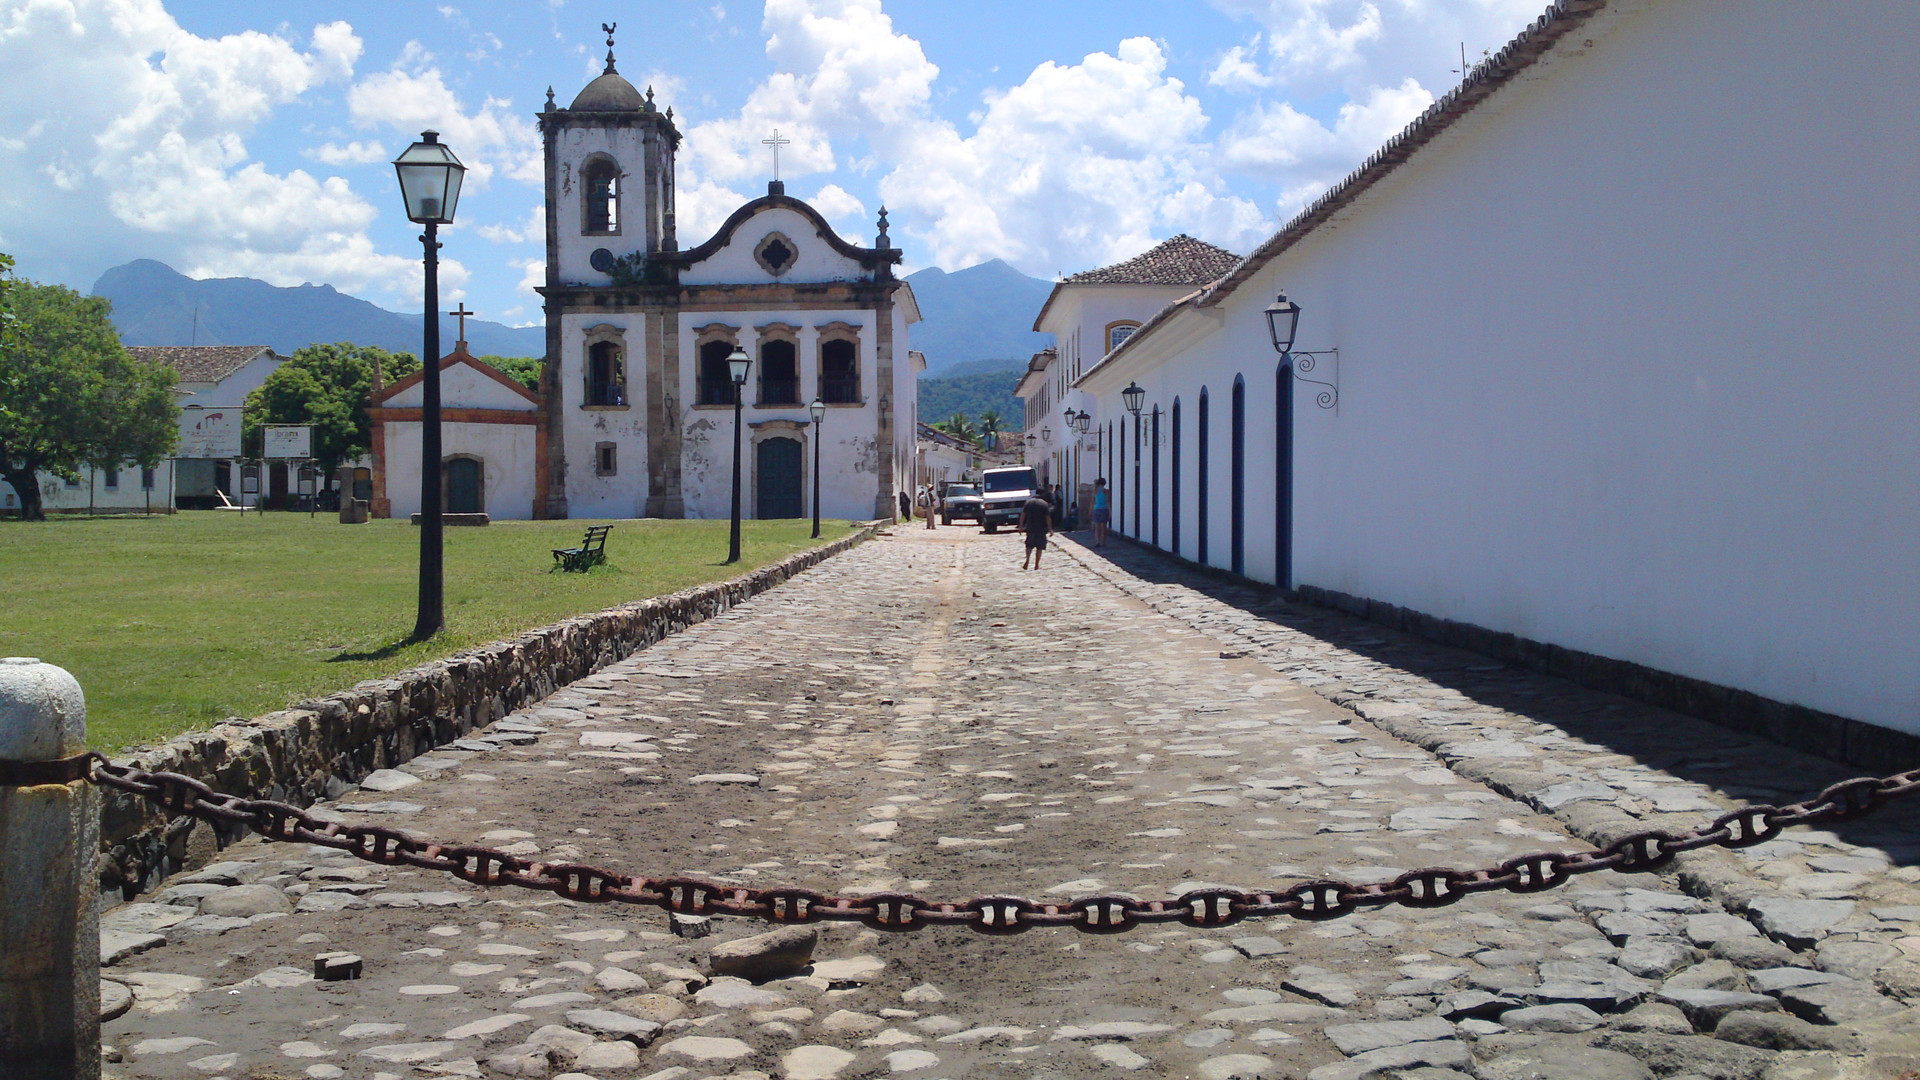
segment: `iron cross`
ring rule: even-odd
[[[761,140],[762,144],[770,146],[773,154],[773,179],[777,181],[779,177],[779,170],[778,155],[780,146],[791,144],[792,140],[781,137],[777,129],[773,129],[772,137]]]
[[[456,311],[447,313],[458,317],[459,326],[458,333],[458,340],[465,343],[464,323],[466,317],[478,314],[470,311],[465,308],[463,300]]]

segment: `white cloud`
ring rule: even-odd
[[[404,259],[377,254],[365,233],[376,212],[342,180],[298,170],[278,174],[251,158],[245,139],[279,110],[326,84],[349,78],[364,46],[347,22],[316,25],[304,49],[284,36],[249,31],[209,39],[185,31],[157,0],[40,0],[0,10],[0,115],[41,119],[0,146],[0,221],[31,277],[78,282],[135,253],[159,258],[191,274],[253,274],[281,284],[323,279],[349,289],[417,276]]]
[[[545,204],[535,204],[530,210],[527,216],[518,227],[508,224],[493,224],[478,226],[475,231],[482,238],[495,243],[536,243],[544,246],[546,238]]]
[[[438,68],[415,59],[426,52],[411,45],[394,67],[359,80],[346,95],[351,119],[361,126],[390,128],[411,138],[423,130],[435,130],[468,168],[468,182],[484,188],[497,171],[511,179],[537,184],[543,183],[542,151],[536,124],[515,111],[511,100],[487,96],[473,112],[466,111]]]
[[[1254,41],[1248,45],[1234,46],[1225,53],[1208,74],[1208,84],[1232,90],[1246,90],[1271,86],[1274,80],[1264,73],[1254,60],[1260,36],[1256,35]]]
[[[1257,24],[1264,33],[1264,57],[1257,57],[1255,48],[1242,51],[1222,75],[1226,79],[1260,77],[1309,97],[1336,90],[1360,97],[1372,86],[1398,82],[1412,72],[1432,86],[1457,63],[1462,42],[1472,55],[1501,46],[1544,6],[1541,0],[1453,0],[1444,4],[1426,0],[1216,0],[1210,0],[1221,11]]]
[[[360,141],[355,140],[343,146],[331,142],[303,151],[303,156],[330,166],[339,166],[368,164],[389,159],[389,150],[378,140]]]
[[[1281,184],[1283,191],[1276,208],[1284,215],[1296,211],[1347,173],[1365,156],[1407,125],[1434,101],[1434,95],[1410,77],[1396,87],[1375,87],[1364,99],[1343,104],[1331,128],[1283,103],[1257,107],[1241,115],[1220,142],[1222,166]]]

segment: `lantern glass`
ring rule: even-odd
[[[1294,340],[1301,309],[1299,305],[1289,300],[1285,294],[1277,294],[1276,301],[1264,310],[1268,322],[1273,346],[1277,353],[1284,355],[1289,353]]]
[[[1091,414],[1083,410],[1076,415],[1073,422],[1075,430],[1079,433],[1083,435],[1088,432],[1091,419]]]
[[[1130,382],[1129,386],[1121,392],[1126,410],[1138,418],[1143,406],[1145,391],[1136,384]]]
[[[1042,428],[1041,437],[1042,441],[1049,443],[1052,441],[1053,435],[1050,427]]]
[[[452,224],[465,169],[449,148],[439,142],[437,132],[424,131],[420,140],[407,148],[394,162],[409,220],[423,224]]]
[[[751,361],[749,355],[742,347],[737,345],[727,358],[733,383],[737,386],[743,385],[747,379]]]
[[[812,420],[816,425],[823,421],[826,410],[826,406],[823,400],[816,398],[810,403],[809,410]]]

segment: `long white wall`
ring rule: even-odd
[[[1222,309],[1173,320],[1135,362],[1171,357],[1138,376],[1152,404],[1183,400],[1183,555],[1196,553],[1196,400],[1204,384],[1210,395],[1209,563],[1228,565],[1230,391],[1236,373],[1247,380],[1246,573],[1270,581],[1274,574],[1275,364],[1261,310],[1281,287],[1303,305],[1298,348],[1338,348],[1339,409],[1316,409],[1310,384],[1297,387],[1294,580],[1734,687],[1907,731],[1920,730],[1920,369],[1913,363],[1920,283],[1920,7],[1896,0],[1827,6],[1780,0],[1703,0],[1686,4],[1622,3],[1596,20],[1240,289]],[[1119,417],[1120,365],[1098,385],[1102,418]],[[1162,547],[1170,546],[1170,451],[1162,448]]]

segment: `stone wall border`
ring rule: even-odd
[[[862,523],[847,537],[795,554],[751,573],[565,620],[252,719],[235,719],[114,761],[193,777],[226,794],[310,805],[319,799],[338,797],[373,770],[394,767],[541,700],[570,683],[781,584],[800,573],[873,537],[891,521]],[[168,819],[143,800],[111,789],[102,789],[100,885],[108,900],[130,899],[177,870],[204,862],[241,834],[220,835],[190,818]]]

